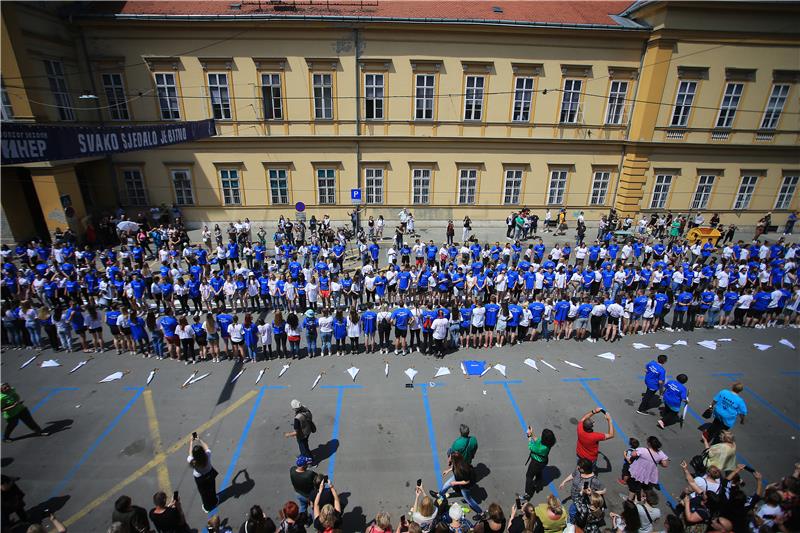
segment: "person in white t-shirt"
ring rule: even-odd
[[[447,337],[449,330],[449,321],[445,318],[442,310],[439,310],[437,318],[432,321],[431,328],[435,346],[435,357],[440,358],[444,356],[444,342]]]

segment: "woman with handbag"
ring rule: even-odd
[[[665,468],[669,466],[669,458],[661,449],[662,445],[658,438],[654,436],[649,436],[647,440],[647,446],[637,448],[632,454],[632,461],[630,467],[630,476],[627,483],[629,491],[629,495],[628,499],[631,501],[641,497],[646,489],[658,485],[658,467],[661,466]]]
[[[215,480],[218,475],[210,460],[211,456],[211,451],[207,445],[194,434],[189,440],[189,454],[187,461],[193,469],[193,473],[194,479],[201,497],[203,511],[208,512],[212,510],[218,505],[218,501]]]
[[[704,456],[704,465],[706,469],[712,466],[719,468],[723,473],[735,469],[737,464],[736,459],[736,446],[733,433],[727,430],[724,430],[719,433],[720,442],[710,445],[704,434],[702,438],[705,447]]]

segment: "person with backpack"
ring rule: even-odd
[[[286,438],[292,437],[296,438],[301,456],[313,457],[309,445],[308,440],[311,434],[316,432],[316,427],[313,421],[313,416],[310,410],[294,398],[290,404],[295,414],[293,424],[293,430],[284,434]]]
[[[459,428],[460,435],[452,444],[447,454],[459,453],[467,463],[472,464],[472,461],[478,449],[478,443],[476,438],[470,435],[470,429],[466,424],[461,424]]]
[[[523,498],[526,501],[531,499],[534,495],[542,490],[544,482],[544,469],[548,463],[549,459],[549,452],[556,443],[556,439],[554,433],[548,428],[543,429],[540,438],[536,440],[532,427],[528,426],[527,430],[528,446],[529,453],[527,463],[527,469],[525,479],[525,492]]]

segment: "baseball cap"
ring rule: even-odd
[[[293,399],[290,404],[293,409],[297,409],[301,407],[302,405],[297,399]]]
[[[303,467],[313,463],[313,459],[311,457],[303,455],[299,455],[296,460],[296,466],[299,467]]]

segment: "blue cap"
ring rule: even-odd
[[[297,457],[296,462],[296,466],[299,467],[303,467],[308,465],[312,463],[313,459],[310,457],[303,455],[301,455]]]

